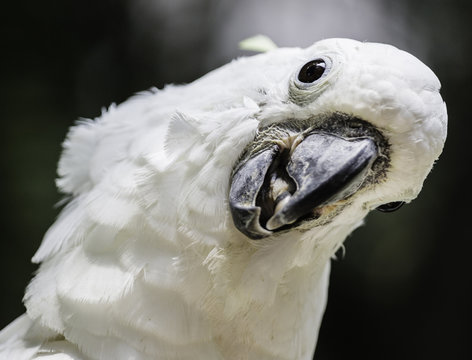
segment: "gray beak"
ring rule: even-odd
[[[237,169],[232,178],[229,197],[232,216],[235,226],[244,234],[252,239],[259,239],[296,225],[298,221],[315,217],[315,209],[348,198],[360,188],[378,154],[378,150],[374,141],[369,137],[353,138],[346,138],[322,132],[308,134],[294,149],[282,149],[275,144],[251,157]]]

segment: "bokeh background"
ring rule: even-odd
[[[471,254],[470,168],[471,160],[472,29],[470,25],[472,2],[464,0],[311,0],[239,0],[125,0],[39,1],[16,1],[3,8],[0,23],[2,34],[0,62],[0,109],[2,132],[1,201],[3,210],[0,249],[0,329],[24,311],[21,301],[24,289],[36,268],[30,261],[46,230],[60,211],[53,206],[61,199],[54,185],[56,165],[67,129],[80,117],[92,118],[100,115],[103,106],[124,101],[135,92],[169,83],[187,83],[235,57],[248,54],[237,49],[240,40],[259,33],[269,35],[279,46],[306,46],[325,37],[347,37],[363,40],[391,43],[414,54],[429,65],[443,82],[442,94],[448,106],[450,122],[449,135],[445,150],[417,200],[393,214],[372,213],[363,226],[346,241],[346,253],[333,266],[329,302],[316,351],[317,359],[459,359],[472,358],[470,342],[472,317]]]

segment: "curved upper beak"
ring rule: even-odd
[[[322,132],[316,132],[308,135],[292,150],[287,149],[283,150],[275,144],[251,157],[238,168],[232,177],[229,197],[232,216],[235,226],[249,238],[256,239],[265,237],[296,223],[299,219],[314,217],[314,211],[319,207],[345,199],[356,192],[361,186],[378,154],[378,148],[370,137],[346,138]]]

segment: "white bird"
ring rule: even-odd
[[[42,264],[26,291],[24,301],[27,312],[0,332],[0,359],[209,359],[312,359],[326,302],[330,259],[346,238],[372,209],[391,210],[415,198],[444,145],[447,125],[447,109],[439,93],[440,83],[432,71],[415,57],[392,46],[344,39],[327,39],[306,48],[280,48],[232,62],[187,85],[167,87],[138,95],[118,106],[112,106],[97,119],[80,121],[68,134],[59,164],[57,186],[71,199],[47,233],[32,261]]]

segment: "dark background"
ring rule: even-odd
[[[0,329],[24,311],[21,301],[24,290],[36,267],[29,262],[44,234],[58,213],[55,203],[61,199],[54,186],[56,165],[67,129],[79,117],[93,118],[100,115],[101,108],[113,102],[120,103],[135,92],[167,83],[189,82],[244,52],[237,49],[237,41],[259,33],[267,34],[281,46],[307,46],[318,39],[336,36],[391,43],[416,55],[434,70],[443,84],[442,94],[448,106],[450,125],[445,150],[417,200],[393,214],[372,213],[367,220],[346,242],[346,254],[334,262],[328,307],[321,330],[317,352],[317,359],[361,358],[366,359],[471,359],[470,329],[472,297],[471,290],[470,179],[472,40],[470,25],[472,2],[457,0],[441,1],[437,0],[279,1],[241,1],[169,0],[33,1],[14,2],[2,9],[0,55],[0,115],[2,127],[1,201],[2,207]]]

